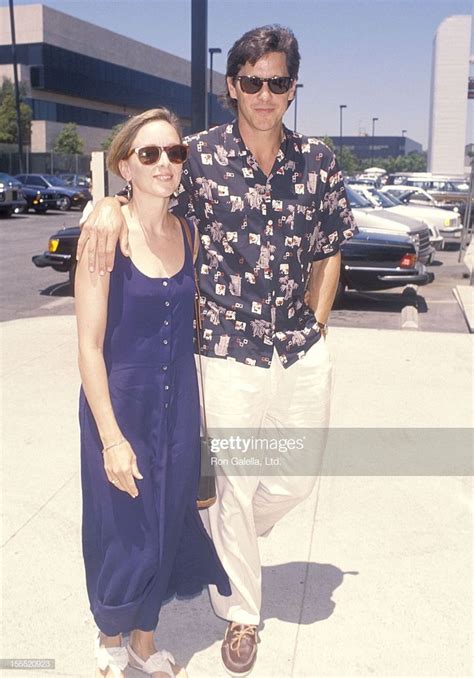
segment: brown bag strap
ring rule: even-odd
[[[203,377],[200,334],[202,327],[202,320],[200,304],[200,290],[196,270],[194,266],[194,253],[193,242],[190,229],[187,220],[180,216],[177,216],[184,229],[190,250],[191,258],[193,265],[195,285],[195,305],[196,333],[198,349],[200,376],[201,392],[202,396],[203,414],[204,433],[206,442],[208,445],[208,440],[207,419],[206,414]],[[197,232],[195,237],[198,237]]]

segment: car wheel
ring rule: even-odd
[[[14,209],[14,213],[17,214],[27,214],[28,212],[28,206],[23,206],[25,207],[17,207]]]
[[[68,196],[64,196],[60,198],[59,198],[57,202],[57,207],[62,211],[66,211],[70,210],[71,206],[71,200]]]
[[[76,274],[77,262],[73,263],[69,272],[69,281],[73,297],[75,294],[75,278]]]
[[[14,209],[13,207],[10,207],[6,208],[2,208],[0,211],[0,216],[8,218],[12,216]]]

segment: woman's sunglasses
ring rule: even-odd
[[[175,144],[162,147],[154,145],[131,149],[129,156],[135,152],[141,164],[146,165],[151,165],[157,163],[160,159],[162,152],[165,151],[170,162],[176,164],[183,164],[186,160],[188,156],[188,146],[184,144]]]
[[[275,94],[283,94],[288,92],[294,79],[286,76],[277,76],[270,78],[262,78],[255,76],[237,76],[233,79],[240,81],[240,86],[243,92],[249,94],[254,94],[258,92],[262,89],[264,82],[267,82],[271,92]]]

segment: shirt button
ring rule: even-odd
[[[167,320],[165,320],[164,323],[165,326],[168,326],[169,325],[169,321]]]
[[[167,408],[168,408],[168,403],[165,403],[164,407]]]
[[[168,307],[170,306],[170,302],[169,301],[165,301],[165,306]]]
[[[167,371],[168,367],[167,365],[163,365],[162,368],[163,371]]]
[[[165,288],[168,284],[168,283],[165,279],[163,282],[163,286],[165,286]]]
[[[168,340],[164,339],[163,342],[164,345],[167,345],[168,344]]]
[[[168,391],[170,387],[168,386],[170,385],[165,385],[164,389],[167,391]]]
[[[275,255],[270,255],[270,260],[272,260],[273,261],[275,257],[273,256]]]

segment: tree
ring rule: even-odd
[[[67,123],[63,128],[56,138],[53,151],[59,154],[81,154],[83,151],[83,141],[77,131],[77,125],[74,123]]]
[[[122,127],[124,123],[118,123],[111,129],[109,134],[106,139],[102,142],[101,147],[103,151],[108,151],[110,147],[113,140],[118,132]]]
[[[352,176],[359,171],[360,164],[358,159],[352,151],[348,147],[343,146],[340,153],[337,156],[338,161],[340,169],[348,176]]]
[[[4,78],[0,90],[0,143],[5,143],[14,144],[18,142],[18,133],[16,115],[16,108],[14,87],[10,79]],[[25,86],[22,82],[20,86],[20,121],[22,141],[23,145],[30,145],[31,137],[32,108],[24,102],[25,94]]]
[[[328,136],[325,136],[321,138],[321,141],[327,145],[327,146],[333,150],[335,149],[335,147],[334,142],[332,138]]]

